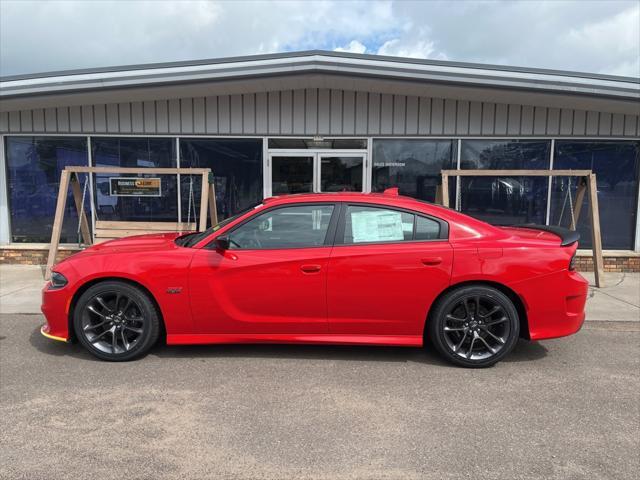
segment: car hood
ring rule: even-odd
[[[96,244],[84,250],[76,255],[86,255],[123,252],[145,252],[149,251],[153,252],[162,251],[180,248],[175,244],[175,239],[185,234],[183,233],[169,232],[171,233],[161,233],[131,236],[119,239],[116,239]]]

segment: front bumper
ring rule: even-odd
[[[50,339],[63,342],[68,342],[68,339],[66,338],[56,336],[49,333],[49,327],[48,323],[46,323],[41,327],[40,331],[43,336]]]
[[[41,310],[47,322],[41,327],[41,333],[46,337],[55,340],[67,342],[70,338],[69,325],[69,312],[72,296],[70,290],[66,287],[58,289],[50,289],[50,283],[47,282],[42,291],[42,299]]]

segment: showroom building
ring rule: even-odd
[[[402,194],[434,202],[441,169],[592,169],[596,174],[606,269],[637,270],[640,266],[639,182],[640,160],[640,79],[570,72],[314,51],[185,62],[130,66],[7,77],[0,78],[0,262],[39,262],[44,258],[51,233],[61,170],[66,166],[175,167],[207,167],[213,169],[218,215],[225,218],[271,195],[306,192],[351,191],[377,192],[397,186]],[[466,177],[450,181],[450,204],[461,211],[496,224],[534,223],[569,226],[576,187],[576,177]],[[187,175],[161,175],[161,195],[153,197],[114,196],[110,190],[110,173],[80,177],[93,229],[97,220],[156,221],[194,221],[201,183]],[[61,239],[69,253],[78,247],[78,217],[71,199],[68,204]],[[578,223],[584,250],[591,247],[588,216],[583,214]]]

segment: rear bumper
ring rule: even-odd
[[[573,271],[563,271],[524,282],[516,287],[525,302],[528,316],[529,332],[531,340],[538,340],[556,338],[570,335],[579,331],[585,320],[585,309],[588,293],[588,281],[577,272]]]

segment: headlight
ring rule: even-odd
[[[50,281],[51,283],[51,288],[55,289],[64,287],[68,282],[68,281],[65,276],[60,273],[56,272],[52,272]]]

